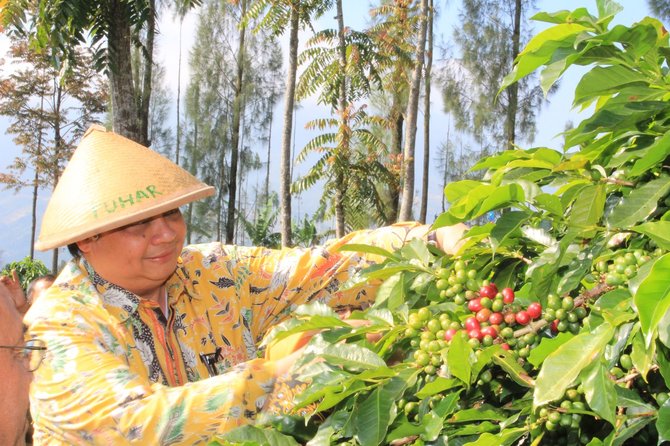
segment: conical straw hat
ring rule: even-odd
[[[91,236],[152,217],[214,193],[214,188],[201,182],[189,173],[158,153],[115,133],[106,131],[103,127],[95,125],[88,129],[65,169],[50,199],[42,221],[41,230],[35,248],[44,251],[86,239]]]

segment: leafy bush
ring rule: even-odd
[[[23,289],[26,290],[31,281],[36,278],[50,273],[50,271],[42,261],[31,259],[30,257],[26,257],[22,260],[13,262],[5,265],[0,274],[11,277],[12,270],[16,270]]]
[[[609,26],[620,7],[611,1],[599,0],[597,18],[584,9],[539,14],[534,18],[554,24],[531,40],[517,60],[505,86],[540,68],[545,91],[572,65],[589,67],[575,88],[574,105],[594,113],[567,133],[563,151],[544,147],[510,150],[481,160],[474,168],[486,171],[482,181],[466,180],[448,185],[445,190],[451,208],[437,219],[435,226],[472,221],[491,211],[502,211],[497,221],[470,228],[467,241],[457,256],[445,257],[417,240],[387,256],[387,261],[364,272],[359,280],[383,279],[374,307],[353,316],[370,320],[372,325],[351,330],[343,326],[334,313],[321,306],[305,307],[274,336],[315,329],[323,330],[309,344],[300,372],[310,384],[297,400],[297,408],[311,408],[305,419],[320,419],[319,428],[307,444],[414,444],[482,446],[515,445],[650,445],[670,440],[670,254],[670,209],[668,163],[670,151],[670,91],[668,34],[660,22],[649,17],[631,26]],[[287,431],[264,430],[264,444],[297,444]],[[379,342],[367,340],[370,333],[382,334]],[[261,432],[260,427],[245,427],[246,432]]]

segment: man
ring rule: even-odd
[[[27,311],[35,300],[39,298],[55,281],[55,276],[51,274],[47,274],[36,277],[29,283],[27,292],[24,292],[16,270],[11,270],[11,276],[0,276],[0,284],[4,285],[9,293],[20,315],[23,316]]]
[[[4,284],[0,282],[0,348],[0,445],[12,446],[25,444],[25,435],[28,425],[28,394],[31,377],[31,368],[38,366],[44,353],[40,348],[41,344],[34,342],[27,344],[24,340],[24,332],[20,315],[16,308],[10,292]]]
[[[46,274],[35,278],[29,283],[26,294],[26,298],[28,305],[32,305],[53,283],[55,280],[55,276],[51,274]]]
[[[257,346],[268,329],[287,317],[298,304],[319,300],[333,307],[371,302],[377,287],[372,285],[340,291],[340,287],[354,272],[379,258],[338,251],[346,243],[369,243],[390,250],[415,237],[426,237],[428,226],[409,224],[350,234],[323,247],[277,251],[212,243],[184,247],[186,228],[179,206],[213,194],[214,190],[152,150],[96,126],[89,129],[63,173],[46,209],[36,247],[45,250],[67,245],[74,257],[36,306],[31,307],[25,318],[31,334],[47,341],[48,355],[31,388],[31,411],[35,420],[35,444],[202,444],[214,435],[252,421],[263,407],[276,379],[288,371],[301,352],[297,351],[275,360],[258,358]],[[452,248],[464,230],[460,227],[443,229],[434,233],[438,246]]]

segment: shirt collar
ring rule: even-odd
[[[87,271],[89,278],[100,295],[105,306],[117,309],[119,318],[123,321],[127,320],[130,316],[136,312],[140,303],[140,298],[133,293],[107,281],[98,274],[89,263],[82,257],[79,263],[85,271]]]
[[[117,309],[119,320],[124,321],[137,312],[141,303],[140,299],[137,295],[106,280],[100,276],[86,260],[82,257],[80,260],[80,267],[87,272],[91,281],[100,295],[105,306]],[[190,299],[201,299],[201,297],[196,293],[188,271],[185,267],[181,257],[179,257],[177,267],[174,274],[166,281],[166,289],[168,297],[168,303],[172,304],[177,297],[181,295],[185,290]]]

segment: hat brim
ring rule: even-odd
[[[135,212],[130,215],[119,215],[115,218],[111,218],[104,224],[92,229],[86,229],[90,228],[90,224],[86,223],[82,225],[68,228],[66,232],[57,233],[45,238],[40,238],[35,244],[36,249],[42,251],[53,249],[83,240],[87,238],[156,216],[194,201],[211,196],[215,193],[215,189],[211,186],[200,183],[193,186],[191,190],[180,190],[179,193],[172,197],[165,197],[159,202],[152,206],[147,207],[139,212]]]

